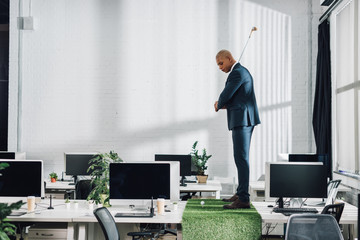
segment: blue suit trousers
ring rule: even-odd
[[[254,126],[239,126],[232,129],[232,136],[233,144],[234,158],[238,173],[238,183],[237,194],[240,201],[245,202],[249,202],[249,195],[248,191],[249,185],[249,154],[251,138]]]

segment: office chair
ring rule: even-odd
[[[117,229],[115,222],[112,215],[111,214],[105,207],[101,207],[103,208],[98,208],[93,211],[93,212],[99,223],[105,236],[105,239],[108,240],[120,240],[120,236]]]
[[[344,239],[341,233],[340,228],[336,220],[332,215],[328,214],[294,214],[289,217],[286,231],[285,240],[324,240],[322,239],[331,240],[344,240]]]
[[[326,205],[323,209],[321,213],[322,214],[329,214],[333,216],[336,220],[339,225],[339,223],[344,207],[345,203],[337,203],[339,204],[334,204]]]
[[[92,183],[91,185],[91,180],[78,180],[75,185],[75,198],[78,199],[83,199],[83,200],[87,199],[88,195],[89,195],[93,188]]]
[[[93,212],[99,223],[101,227],[104,234],[106,240],[120,240],[120,236],[117,229],[116,224],[113,217],[106,207],[101,207],[103,208],[98,208],[93,211]],[[130,232],[126,234],[132,237],[133,240],[140,239],[143,237],[151,238],[154,239],[154,234],[151,232]]]

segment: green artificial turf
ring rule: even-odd
[[[249,209],[243,209],[227,210],[223,209],[223,205],[228,203],[215,199],[190,199],[187,203],[184,213],[183,212],[182,225],[183,239],[186,240],[244,240],[257,240],[261,239],[261,217],[253,206]],[[200,201],[204,201],[205,204],[202,206]]]

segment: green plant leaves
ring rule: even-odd
[[[91,183],[94,187],[88,196],[87,200],[94,200],[97,205],[102,202],[100,195],[103,194],[109,195],[109,167],[110,163],[115,162],[113,163],[123,162],[123,160],[119,157],[117,153],[113,151],[108,152],[110,153],[100,153],[94,156],[89,162],[91,164],[87,171],[88,172],[92,171],[91,173],[92,179]],[[105,202],[109,202],[108,196]]]
[[[14,235],[15,233],[16,226],[8,222],[7,216],[9,216],[12,210],[18,209],[25,203],[22,201],[18,201],[18,202],[10,204],[10,205],[7,203],[0,203],[0,240],[4,239],[7,240],[9,239],[8,235]]]
[[[197,167],[198,171],[198,175],[203,175],[205,174],[205,170],[207,170],[208,166],[206,165],[208,160],[208,159],[212,157],[212,155],[207,155],[206,149],[204,147],[202,154],[203,155],[199,155],[199,151],[196,149],[198,142],[196,140],[192,147],[191,153],[192,159],[193,164]]]

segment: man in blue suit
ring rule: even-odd
[[[229,73],[224,89],[220,95],[218,101],[215,102],[214,106],[216,113],[220,109],[226,109],[227,113],[228,129],[232,131],[234,158],[238,173],[238,186],[236,194],[230,198],[222,200],[224,201],[233,203],[224,206],[225,209],[250,208],[249,193],[248,194],[249,180],[249,152],[252,133],[255,125],[260,124],[260,120],[255,96],[252,77],[248,70],[239,63],[236,62],[230,52],[226,50],[221,50],[216,56],[216,60],[217,64],[222,72]]]

